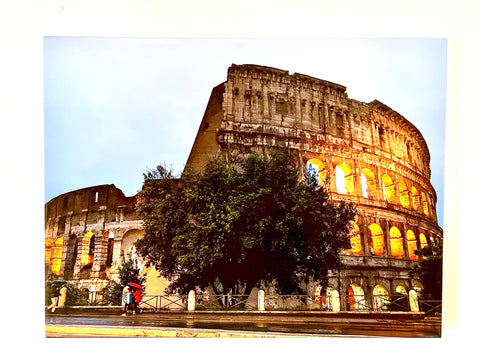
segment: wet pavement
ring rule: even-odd
[[[441,337],[441,319],[406,319],[334,318],[330,317],[322,318],[316,317],[311,319],[307,317],[297,318],[288,316],[280,318],[263,315],[257,319],[253,316],[242,318],[234,318],[220,314],[216,317],[210,315],[205,317],[198,313],[194,317],[181,314],[169,313],[144,313],[137,315],[130,315],[126,316],[88,313],[82,314],[47,314],[45,320],[48,338],[48,331],[49,327],[102,327],[128,329],[138,329],[142,328],[155,329],[183,329],[191,331],[199,330],[213,330],[235,332],[250,332],[258,334],[268,334],[272,333],[288,335],[323,336],[358,336],[381,337]]]

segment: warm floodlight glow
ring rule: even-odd
[[[326,183],[327,169],[326,171],[325,165],[322,161],[314,158],[315,159],[310,159],[307,163],[307,164],[311,164],[314,168],[316,172],[319,186],[324,186]]]
[[[392,255],[395,258],[400,259],[404,259],[403,238],[401,234],[401,233],[397,227],[392,227],[390,230],[390,240]]]
[[[389,202],[391,203],[394,201],[395,193],[395,188],[392,180],[389,175],[383,175],[382,178],[383,185],[384,199]]]
[[[383,232],[381,228],[378,224],[372,224],[369,228],[369,243],[371,250],[372,254],[375,256],[384,256],[385,254],[384,237]]]
[[[418,256],[414,253],[417,249],[417,245],[416,238],[412,230],[408,230],[407,235],[407,239],[409,255],[410,259],[414,260],[418,260]]]
[[[402,179],[399,183],[399,190],[400,198],[400,202],[403,207],[408,208],[410,204],[409,203],[409,192],[407,187],[404,181]]]

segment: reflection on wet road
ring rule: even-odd
[[[73,326],[77,325],[90,326],[147,327],[202,329],[216,329],[244,331],[269,332],[327,335],[356,335],[387,337],[440,337],[440,327],[420,321],[391,321],[373,320],[368,322],[351,320],[347,321],[324,320],[312,322],[262,321],[255,322],[249,321],[222,321],[182,319],[154,314],[142,314],[135,316],[131,315],[124,317],[117,315],[102,315],[80,314],[60,315],[46,316],[46,325],[68,325]]]

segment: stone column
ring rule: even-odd
[[[385,220],[386,228],[386,233],[384,237],[385,249],[385,257],[389,258],[392,257],[391,243],[390,234],[390,225],[388,220]]]

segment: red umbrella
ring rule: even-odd
[[[142,286],[136,283],[130,282],[129,281],[128,285],[133,287],[141,289],[142,287]]]

